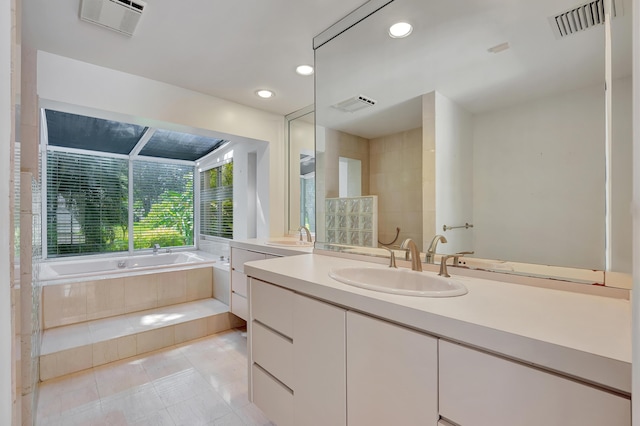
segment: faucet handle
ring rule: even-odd
[[[458,252],[453,255],[453,266],[457,266],[459,261],[459,257],[462,257],[467,254],[473,254],[476,252],[472,251],[460,251],[462,252]]]
[[[447,264],[448,259],[454,257],[454,255],[442,255],[440,259],[440,269],[438,275],[446,278],[450,277],[450,275],[447,270]]]
[[[390,260],[389,267],[392,268],[397,268],[396,261],[395,253],[392,248],[382,245],[381,247],[389,251],[390,255]]]

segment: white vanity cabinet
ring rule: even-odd
[[[267,417],[279,426],[287,426],[294,425],[293,414],[294,403],[293,398],[294,377],[293,364],[293,311],[295,296],[293,292],[258,280],[252,279],[249,287],[251,306],[248,343],[250,372],[249,381],[251,400],[264,412]]]
[[[550,425],[565,426],[569,425],[582,426],[627,426],[631,424],[631,408],[629,399],[579,382],[506,359],[456,344],[441,340],[439,347],[439,398],[440,414],[447,419],[460,425],[487,426],[506,425],[533,426]]]
[[[346,426],[347,403],[345,383],[346,379],[346,352],[345,325],[346,311],[338,307],[297,294],[294,306],[294,372],[295,376],[294,387],[294,423],[298,426]]]
[[[295,293],[277,286],[251,278],[249,291],[251,303],[249,338],[251,373],[250,381],[252,401],[278,426],[296,425],[301,426],[346,425],[346,407],[345,310]]]
[[[248,320],[247,285],[247,277],[244,270],[244,263],[250,261],[268,259],[266,258],[280,257],[274,255],[232,247],[230,260],[231,268],[231,295],[230,300],[231,302],[230,309],[232,313],[246,321]]]
[[[350,311],[347,314],[347,386],[348,426],[390,425],[438,425],[438,339],[385,321]]]

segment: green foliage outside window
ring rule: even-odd
[[[155,243],[165,247],[193,245],[193,166],[139,161],[133,161],[134,173],[133,182],[129,182],[129,161],[125,159],[74,153],[50,151],[47,155],[47,235],[48,257],[55,257],[123,251],[127,251],[129,246],[129,227],[133,225],[134,249],[151,248]],[[132,205],[134,221],[129,224],[129,184],[133,185],[134,201]]]

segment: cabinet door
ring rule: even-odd
[[[384,321],[349,311],[347,315],[347,401],[349,426],[392,425],[437,425],[439,419],[438,412],[437,339]]]
[[[263,253],[255,252],[247,250],[235,248],[231,248],[231,268],[244,273],[244,263],[249,261],[258,260],[262,260],[266,258],[266,255]]]
[[[630,400],[587,385],[501,358],[441,340],[439,349],[440,367],[440,415],[458,424],[480,426],[512,425],[527,426],[551,425],[564,426],[568,425],[585,426],[627,426],[631,424],[631,413]]]
[[[346,425],[345,320],[346,310],[300,295],[296,295],[294,303],[294,334],[293,338],[294,356],[294,424],[298,426],[337,426]]]

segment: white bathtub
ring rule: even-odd
[[[72,280],[89,277],[105,277],[115,275],[127,275],[169,269],[177,270],[214,264],[216,257],[208,253],[200,251],[185,252],[151,254],[129,256],[82,259],[76,258],[70,259],[45,261],[40,264],[39,279],[44,285],[62,280]]]

